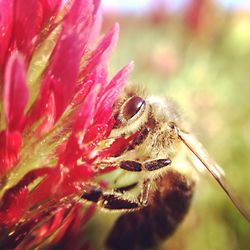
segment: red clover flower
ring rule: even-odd
[[[109,81],[107,65],[109,57],[117,39],[119,27],[116,23],[97,44],[96,42],[100,32],[101,22],[100,0],[31,0],[27,2],[20,0],[0,0],[0,93],[2,97],[0,107],[0,188],[1,192],[0,211],[0,249],[28,249],[36,247],[65,247],[62,249],[87,249],[87,243],[77,241],[77,235],[83,232],[84,226],[93,213],[96,206],[85,204],[80,198],[86,183],[101,174],[112,170],[113,167],[102,168],[95,164],[96,159],[109,156],[125,143],[119,138],[106,148],[102,141],[109,136],[114,122],[112,106],[123,87],[132,68],[131,63],[124,67]]]

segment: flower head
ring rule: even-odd
[[[7,249],[16,248],[20,249],[49,244],[63,244],[67,248],[67,238],[76,236],[79,228],[84,224],[94,211],[94,206],[84,207],[79,200],[87,182],[91,181],[96,176],[111,170],[109,167],[102,169],[95,164],[96,159],[107,156],[113,150],[112,145],[107,149],[98,147],[101,141],[108,137],[114,122],[112,107],[131,70],[131,63],[124,67],[108,82],[107,62],[118,37],[118,24],[114,25],[106,35],[96,44],[99,33],[101,17],[99,7],[99,0],[72,0],[66,1],[52,0],[31,0],[27,5],[20,0],[0,1],[0,86],[2,97],[1,109],[0,154],[0,183],[1,187],[0,226],[1,231],[0,244]]]

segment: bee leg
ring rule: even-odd
[[[131,200],[127,198],[120,196],[122,195],[117,195],[117,193],[114,193],[110,194],[103,194],[102,200],[102,204],[101,204],[103,208],[114,210],[125,209],[129,210],[131,209],[135,209],[141,207],[141,204],[136,201]]]
[[[81,197],[82,198],[88,201],[94,202],[106,209],[114,210],[127,209],[127,210],[139,208],[141,207],[141,205],[138,201],[134,200],[131,200],[125,197],[120,193],[115,192],[109,193],[104,192],[102,188],[93,186],[90,186],[88,190],[85,191]]]
[[[131,160],[126,161],[122,161],[118,164],[120,168],[128,171],[139,172],[143,170],[150,171],[158,170],[159,169],[167,166],[172,163],[170,159],[155,159],[157,160],[152,160],[141,163],[137,161],[129,161]]]
[[[142,204],[144,206],[146,206],[148,202],[148,199],[151,185],[150,180],[151,179],[145,179],[143,182],[143,187],[138,197],[138,199],[141,205]]]
[[[143,166],[146,171],[154,171],[167,166],[172,163],[170,159],[156,159],[158,160],[153,160],[147,161],[143,163]]]
[[[131,161],[127,160],[129,161],[122,161],[119,163],[119,167],[122,169],[129,171],[138,172],[142,171],[142,164],[139,162],[135,161]]]

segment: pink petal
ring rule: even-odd
[[[83,81],[85,82],[92,81],[93,83],[93,89],[97,84],[100,85],[101,89],[104,89],[104,87],[107,83],[107,74],[108,76],[107,67],[107,62],[99,64],[94,68],[93,68],[92,72],[88,72],[90,73],[85,77]]]
[[[45,221],[45,223],[31,232],[18,246],[16,249],[17,250],[27,249],[31,249],[39,245],[39,243],[50,236],[54,233],[55,233],[57,229],[61,226],[64,220],[67,215],[69,209],[62,209],[58,209],[58,210],[53,217],[53,214],[52,217]]]
[[[106,124],[97,124],[87,129],[84,139],[84,143],[90,143],[90,142],[95,144],[95,145],[101,140],[104,138],[107,132],[108,125]]]
[[[98,89],[92,89],[91,91],[86,98],[79,108],[77,116],[78,116],[75,122],[72,134],[76,135],[79,132],[84,132],[85,134],[85,131],[90,125],[92,121],[94,114],[95,109],[96,99],[98,93]]]
[[[84,249],[86,250],[86,242],[85,244],[82,238],[82,232],[83,218],[87,212],[88,217],[89,216],[93,215],[94,211],[94,210],[93,206],[88,207],[86,212],[83,211],[83,207],[81,203],[76,203],[73,208],[68,215],[63,224],[59,229],[55,238],[53,239],[52,244],[52,248],[55,249]],[[81,248],[83,247],[83,244],[85,248]]]
[[[110,82],[109,84],[104,91],[105,91],[102,95],[102,97],[100,101],[99,100],[98,110],[94,119],[94,122],[97,124],[107,123],[111,118],[112,114],[112,107],[116,99],[121,92],[122,89],[133,67],[133,63],[130,63],[121,69],[113,78]]]
[[[28,191],[28,189],[26,188],[21,188],[18,193],[15,193],[15,196],[12,197],[12,202],[10,207],[7,208],[9,209],[2,209],[1,207],[0,216],[0,223],[5,225],[7,226],[11,226],[17,223],[20,219],[25,210]]]
[[[37,45],[36,41],[39,39],[39,35],[42,35],[42,30],[46,24],[53,19],[54,16],[56,15],[61,2],[60,0],[55,1],[45,0],[30,0],[28,4],[24,4],[22,0],[16,0],[14,7],[15,7],[14,12],[14,28],[13,32],[12,37],[11,51],[17,50],[21,52],[25,57],[25,59],[29,59],[32,53]]]
[[[88,40],[88,36],[91,26],[91,17],[93,9],[92,8],[91,1],[87,1],[75,0],[75,1],[64,23],[62,32],[52,57],[51,62],[43,81],[55,94],[55,100],[57,112],[57,119],[61,115],[71,100],[78,75],[79,68],[81,57],[83,53],[85,47]]]
[[[55,98],[56,116],[55,121],[59,118],[71,101],[78,76],[80,61],[84,51],[88,38],[92,23],[92,18],[93,6],[90,0],[85,1],[75,0],[63,24],[63,28],[50,60],[51,61],[44,75],[42,82],[42,87],[39,98],[35,105],[33,106],[28,118],[27,125],[31,124],[42,116],[45,111],[44,110],[47,104],[50,93],[53,92]]]
[[[26,174],[17,184],[6,191],[1,201],[0,214],[0,223],[8,224],[10,225],[14,224],[19,220],[29,207],[31,205],[28,201],[29,190],[28,189],[28,185],[38,178],[46,175],[50,173],[52,169],[48,168],[39,168],[41,169],[36,169]]]
[[[66,211],[63,210],[59,210],[61,211],[58,211],[52,219],[52,221],[50,225],[49,224],[48,232],[46,232],[47,235],[51,234],[50,233],[55,231],[58,227],[59,226],[60,226],[63,220],[64,216],[64,212]],[[44,225],[47,226],[48,228],[48,225]],[[38,230],[40,231],[39,228]]]
[[[61,7],[62,1],[63,0],[40,0],[40,2],[43,7],[43,24],[45,24],[46,25],[48,21],[55,17],[58,12],[60,5]]]
[[[49,199],[53,199],[55,193],[61,189],[57,189],[61,182],[61,172],[59,168],[54,168],[44,167],[33,170],[28,173],[14,186],[9,189],[5,192],[1,202],[0,211],[0,224],[2,223],[11,225],[16,223],[27,211],[31,207],[43,202],[44,209],[46,208],[46,204],[44,202]],[[27,187],[34,182],[39,176],[44,178],[37,188],[36,188],[30,192]],[[10,210],[10,217],[6,214]]]
[[[29,205],[32,206],[38,204],[47,200],[52,200],[54,199],[58,191],[60,191],[60,186],[62,182],[64,177],[64,173],[61,168],[62,167],[57,166],[52,168],[51,167],[49,174],[45,176],[45,177],[42,181],[37,187],[36,189],[32,190],[33,191],[29,194],[28,201]]]
[[[93,154],[93,151],[96,147],[98,143],[102,140],[107,137],[109,130],[109,128],[107,124],[98,124],[91,127],[87,130],[84,138],[84,142],[85,148],[84,152],[82,156],[82,160],[90,164],[95,160],[97,156]]]
[[[54,95],[52,92],[49,97],[49,99],[45,109],[44,118],[43,122],[42,123],[36,130],[34,133],[35,136],[38,137],[43,134],[47,133],[53,126],[55,122],[56,113],[55,100]]]
[[[107,157],[115,157],[120,155],[128,148],[129,144],[129,142],[133,140],[139,134],[137,133],[134,134],[127,138],[122,137],[118,137],[108,148],[106,148],[98,153],[98,157],[102,158]]]
[[[13,54],[9,59],[7,63],[5,74],[4,97],[3,96],[4,102],[4,107],[6,118],[7,128],[10,130],[18,130],[23,120],[24,112],[25,107],[28,100],[28,90],[25,77],[25,67],[23,58],[18,54]]]
[[[90,91],[93,85],[93,83],[92,81],[88,81],[88,82],[82,84],[78,84],[75,89],[74,91],[75,93],[72,100],[70,104],[67,108],[67,115],[64,119],[63,122],[63,126],[64,126],[66,130],[73,129],[72,127],[75,120],[78,114],[79,108],[83,102]],[[65,150],[66,142],[66,140],[64,143],[59,145],[56,151],[57,151],[57,155],[59,155],[61,154],[62,150]]]
[[[90,91],[93,85],[93,83],[90,79],[90,81],[85,82],[81,84],[78,84],[76,87],[75,93],[73,98],[71,102],[71,106],[73,107],[77,105],[82,103],[87,95]]]
[[[33,46],[35,37],[41,29],[42,21],[42,7],[39,1],[35,0],[30,0],[28,4],[23,4],[23,0],[15,0],[14,19],[14,28],[12,36],[12,51],[17,50],[28,56],[32,53]]]
[[[99,83],[101,83],[101,88],[103,89],[107,82],[107,63],[111,53],[117,41],[119,32],[119,25],[115,24],[110,30],[103,38],[95,50],[93,51],[89,57],[90,58],[89,60],[83,68],[80,74],[80,76],[83,80],[81,81],[89,81],[91,80],[94,84]]]
[[[25,203],[20,204],[19,199],[23,200],[23,190],[27,190],[28,191],[28,185],[35,181],[37,178],[41,177],[46,176],[52,172],[53,172],[53,169],[44,167],[45,168],[42,168],[36,169],[28,173],[14,186],[9,189],[5,192],[3,197],[2,197],[0,209],[0,214],[4,214],[6,210],[7,212],[8,210],[15,211],[16,211],[16,205],[19,204],[18,209],[24,213],[26,208],[27,208],[33,203],[29,203],[27,197],[28,199],[28,192],[24,191],[26,195],[25,202]],[[12,214],[13,218],[17,218],[17,215]],[[18,217],[19,216],[23,215],[19,212],[18,213]],[[12,220],[9,222],[12,223]]]
[[[83,143],[84,136],[86,132],[86,129],[90,126],[93,119],[95,108],[96,99],[97,93],[98,95],[97,89],[93,89],[88,95],[85,99],[83,103],[81,105],[78,111],[77,116],[72,133],[69,139],[68,140],[67,145],[65,151],[61,156],[58,164],[62,164],[66,166],[71,166],[71,164],[75,165],[75,162],[81,155],[84,150]]]
[[[21,134],[17,131],[11,132],[7,131],[4,131],[0,132],[0,179],[17,163],[19,159],[19,155],[22,142],[22,138]]]
[[[63,221],[62,219],[61,224],[56,233],[56,235],[54,239],[52,241],[51,245],[53,245],[53,247],[51,248],[58,249],[78,249],[76,248],[75,247],[75,240],[73,236],[72,234],[70,239],[66,236],[69,233],[71,225],[74,221],[76,215],[77,218],[80,211],[75,209],[76,208],[76,204],[67,215],[67,216]],[[70,247],[67,245],[70,244]],[[78,204],[77,204],[78,206],[80,205]],[[64,241],[65,239],[66,241],[66,242]]]
[[[70,204],[65,204],[67,205],[62,205],[59,207],[52,206],[48,208],[41,211],[41,210],[35,215],[34,216],[30,215],[30,217],[22,222],[15,225],[15,229],[12,234],[9,234],[1,240],[1,245],[5,247],[5,249],[15,249],[17,250],[30,249],[29,244],[29,239],[33,240],[32,235],[33,231],[36,227],[38,223],[41,225],[48,222],[48,220],[52,218],[56,213],[60,212],[64,208],[68,210],[70,209],[72,205]],[[28,240],[28,242],[25,241]],[[33,245],[32,248],[34,247]]]
[[[100,6],[100,0],[95,0],[93,1],[94,7],[94,19],[92,31],[90,33],[88,44],[90,46],[92,46],[97,40],[101,30],[102,22],[102,12]]]
[[[65,197],[73,194],[76,195],[81,195],[85,186],[86,181],[88,181],[95,176],[95,171],[94,173],[93,168],[91,165],[84,163],[83,165],[75,166],[71,169],[68,170],[70,171],[66,174],[64,179],[58,191],[58,195],[61,197]]]
[[[6,59],[12,52],[17,50],[22,53],[25,58],[25,60],[29,60],[36,46],[39,45],[46,36],[47,33],[51,31],[52,21],[55,17],[58,11],[61,4],[61,0],[30,0],[28,4],[23,4],[23,0],[7,0],[9,1],[2,0],[0,3],[0,67],[0,73],[4,74],[3,73],[5,65]],[[47,26],[46,32],[41,32],[45,27],[46,24]]]
[[[118,37],[119,31],[119,25],[115,24],[111,29],[104,37],[101,41],[97,48],[91,53],[90,58],[90,59],[86,65],[83,69],[80,75],[82,77],[87,77],[87,75],[91,72],[99,65],[105,64],[106,66],[107,61],[110,56],[112,50],[116,43]]]
[[[86,223],[94,213],[95,211],[95,205],[91,205],[83,212],[82,204],[78,203],[79,204],[75,204],[74,210],[73,208],[71,212],[67,219],[68,223],[62,229],[56,237],[54,241],[57,243],[54,247],[57,249],[84,249],[80,247],[83,245],[83,241],[81,235],[82,234],[78,231],[83,228],[81,227],[86,224]]]
[[[5,58],[7,53],[7,51],[9,44],[12,32],[13,22],[13,9],[14,3],[13,5],[14,0],[8,0],[10,1],[2,0],[1,0],[0,5],[0,74],[3,74],[3,70],[5,62]]]

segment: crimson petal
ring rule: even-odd
[[[49,174],[53,171],[53,169],[45,167],[43,168],[36,169],[28,173],[14,186],[7,190],[4,194],[2,198],[0,209],[0,224],[5,224],[9,226],[14,224],[18,221],[25,211],[31,205],[28,201],[28,194],[29,196],[28,185],[30,184],[38,178],[43,176],[47,176]]]
[[[3,72],[3,68],[7,50],[8,48],[12,32],[13,20],[13,0],[6,1],[2,0],[0,6],[0,74],[4,73]]]
[[[91,77],[86,78],[91,71],[92,73],[94,69],[97,70],[98,65],[102,65],[107,63],[107,60],[109,57],[113,48],[115,45],[118,38],[119,30],[119,25],[115,24],[110,30],[103,38],[100,43],[95,50],[91,53],[90,58],[90,59],[83,69],[81,73],[80,72],[80,77],[83,77],[85,80],[89,78],[91,79]]]
[[[90,126],[93,119],[95,108],[96,99],[97,93],[98,95],[97,89],[93,89],[88,95],[84,101],[79,108],[77,116],[72,133],[69,139],[68,140],[67,145],[65,151],[61,156],[58,164],[62,164],[68,166],[74,163],[80,156],[83,150],[85,149],[83,147],[82,149],[84,136],[86,132],[86,129]]]
[[[60,6],[61,0],[54,1],[42,0],[30,0],[28,4],[24,4],[22,0],[16,0],[14,4],[14,18],[13,22],[14,22],[12,35],[11,42],[11,46],[10,51],[13,51],[17,50],[21,52],[25,57],[28,62],[37,44],[36,42],[39,38],[39,35],[42,34],[42,30],[46,24],[50,21],[49,18],[57,13],[58,7]]]
[[[1,144],[0,151],[0,177],[3,178],[2,176],[12,168],[19,159],[19,154],[22,142],[22,137],[20,133],[21,132],[15,131],[12,132],[8,131],[4,131],[0,132],[0,146]],[[3,182],[1,178],[0,183]]]
[[[91,18],[93,10],[93,6],[92,6],[90,1],[84,1],[76,0],[73,5],[64,23],[63,30],[60,36],[56,47],[54,52],[52,56],[52,60],[44,79],[44,83],[52,89],[55,94],[55,98],[57,113],[57,119],[61,115],[70,101],[74,90],[74,88],[78,75],[81,57],[83,53],[85,47],[88,40],[88,35],[90,31],[92,22]],[[73,29],[76,32],[72,32]]]
[[[50,61],[51,61],[43,77],[42,83],[42,87],[39,98],[35,105],[32,108],[27,121],[27,125],[30,125],[44,114],[47,103],[51,92],[54,93],[56,113],[55,121],[59,118],[71,101],[79,71],[80,61],[87,43],[89,35],[89,32],[92,26],[92,16],[93,8],[92,1],[88,0],[88,1],[75,0],[70,10],[63,23],[63,28],[58,40],[57,44],[52,54]]]
[[[18,54],[13,54],[9,59],[6,68],[5,74],[4,97],[4,108],[6,117],[7,129],[11,130],[11,131],[19,129],[24,115],[24,111],[26,104],[28,100],[28,90],[25,78],[25,67],[23,58]]]
[[[94,119],[94,122],[97,124],[107,123],[108,120],[111,119],[112,115],[112,107],[118,95],[120,94],[123,87],[133,67],[133,63],[130,63],[121,69],[113,78],[102,94],[102,97],[100,101],[99,100],[98,110]]]
[[[100,6],[100,0],[95,0],[93,1],[94,7],[94,21],[92,31],[90,33],[88,44],[89,45],[95,44],[95,42],[97,39],[100,33],[102,22],[102,12]]]

